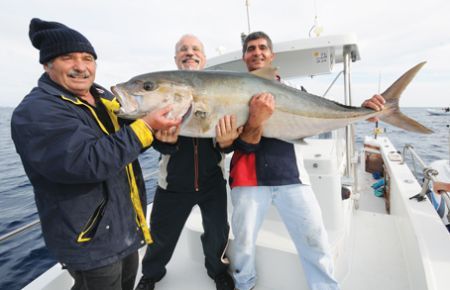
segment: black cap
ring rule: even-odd
[[[39,63],[44,64],[58,56],[74,52],[86,52],[92,54],[96,60],[97,56],[93,47],[86,37],[77,31],[57,22],[48,22],[37,18],[33,18],[30,23],[29,30],[29,37],[34,47],[40,50],[40,56]]]

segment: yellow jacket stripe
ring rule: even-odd
[[[127,165],[127,171],[129,182],[131,187],[131,191],[130,193],[132,202],[136,212],[137,216],[138,223],[141,228],[143,232],[144,238],[147,244],[153,243],[147,223],[146,218],[142,210],[142,206],[141,201],[139,195],[138,189],[135,178],[133,168],[131,163]]]

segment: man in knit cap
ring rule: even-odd
[[[138,263],[138,248],[152,241],[145,217],[146,207],[146,193],[141,169],[137,159],[139,154],[151,146],[154,130],[168,129],[179,124],[181,120],[169,120],[164,116],[172,109],[168,107],[150,113],[138,120],[130,122],[118,119],[114,113],[119,107],[112,94],[94,82],[97,55],[91,43],[80,33],[60,23],[44,21],[36,18],[31,20],[29,31],[30,40],[40,53],[39,61],[43,66],[45,71],[38,81],[38,85],[26,96],[14,111],[11,122],[12,138],[34,190],[36,203],[46,244],[50,251],[75,280],[74,289],[133,289]]]

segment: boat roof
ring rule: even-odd
[[[273,48],[276,55],[273,66],[278,68],[279,74],[285,78],[323,74],[332,72],[334,64],[343,62],[344,49],[349,51],[353,62],[360,60],[360,56],[357,41],[356,35],[352,34],[346,34],[344,35],[335,35],[293,40],[279,43],[275,43]],[[247,72],[246,66],[242,60],[242,51],[239,50],[209,59],[206,69],[211,70],[222,70],[243,72]]]

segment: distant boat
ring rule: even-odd
[[[431,115],[450,115],[450,108],[448,107],[444,108],[438,109],[427,109],[427,112]]]

